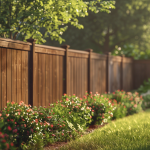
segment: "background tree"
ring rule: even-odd
[[[73,26],[69,26],[67,31],[64,33],[63,38],[67,40],[64,42],[68,44],[74,49],[78,49],[83,50],[87,48],[91,48],[96,52],[112,52],[118,44],[118,47],[122,47],[127,44],[132,44],[135,48],[136,49],[140,49],[140,51],[145,51],[149,48],[150,49],[149,41],[150,41],[149,30],[150,32],[150,24],[149,26],[150,20],[150,1],[127,0],[116,0],[115,9],[112,9],[110,14],[100,12],[96,14],[90,11],[91,10],[88,11],[89,15],[87,17],[83,18],[79,18],[79,23],[83,24],[84,28],[84,29],[79,31],[75,28]],[[50,41],[48,38],[46,44],[48,45],[59,46],[59,42]]]
[[[88,9],[95,13],[99,11],[104,11],[109,12],[110,7],[114,8],[114,2],[112,1],[104,2],[100,0],[88,1],[88,2],[81,0],[0,0],[0,36],[3,37],[14,39],[25,40],[32,37],[32,38],[37,39],[36,43],[44,43],[45,41],[44,37],[45,38],[50,36],[51,40],[55,40],[60,42],[60,43],[65,40],[60,36],[64,33],[63,32],[67,29],[67,25],[69,22],[69,24],[74,26],[79,29],[83,28],[83,25],[79,24],[78,23],[78,18],[76,17],[84,17],[88,15],[87,11]],[[41,33],[39,29],[43,27],[45,31]]]

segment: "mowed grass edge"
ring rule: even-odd
[[[150,109],[148,109],[148,110],[144,112],[140,112],[139,114],[135,114],[127,117],[116,120],[101,128],[96,130],[92,133],[83,136],[73,141],[69,142],[67,146],[61,147],[60,150],[149,150],[150,148]]]

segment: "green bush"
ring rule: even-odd
[[[127,115],[131,115],[135,113],[139,113],[142,109],[142,107],[141,107],[143,99],[141,95],[139,98],[139,93],[137,92],[133,93],[129,92],[126,93],[125,91],[116,90],[118,91],[113,92],[113,94],[111,94],[111,96],[114,100],[115,98],[118,104],[120,101],[120,103],[125,105],[127,110]]]
[[[147,109],[145,108],[150,108],[150,95],[145,95],[147,96],[143,96],[143,100],[142,105],[143,110]]]
[[[23,103],[22,100],[19,104],[12,102],[7,102],[7,106],[0,113],[0,149],[8,149],[9,146],[11,150],[17,149],[15,148],[26,150],[35,148],[39,150],[43,148],[43,146],[60,141],[65,141],[79,137],[90,125],[97,124],[101,124],[109,122],[113,119],[123,118],[124,116],[139,112],[141,109],[142,97],[139,97],[137,92],[133,93],[129,92],[125,93],[124,91],[117,91],[112,94],[105,94],[101,95],[97,93],[93,95],[92,92],[86,94],[83,99],[75,96],[75,95],[71,96],[63,95],[61,100],[47,107],[32,107]]]
[[[148,78],[148,80],[143,82],[143,86],[142,84],[136,91],[141,95],[142,93],[146,93],[149,89],[150,91],[150,78]]]

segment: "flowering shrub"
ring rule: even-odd
[[[91,122],[92,126],[94,124],[103,124],[103,122],[105,123],[110,121],[110,118],[113,117],[113,111],[114,107],[112,107],[110,100],[106,96],[102,95],[101,95],[96,92],[96,94],[92,95],[92,92],[90,92],[89,96],[88,93],[86,93],[87,97],[85,95],[84,97],[88,106],[91,110],[93,113],[92,120],[92,124]]]
[[[132,94],[131,92],[127,92],[126,94],[126,92],[122,90],[123,91],[117,90],[118,91],[114,92],[113,93],[111,96],[112,99],[116,99],[118,103],[120,102],[122,104],[126,106],[127,111],[127,115],[132,115],[132,114],[140,112],[142,109],[141,105],[143,100],[142,96],[139,97],[139,93],[136,92]]]
[[[101,95],[97,93],[93,95],[92,92],[86,94],[83,98],[79,98],[74,95],[72,96],[67,96],[65,93],[61,100],[53,104],[50,104],[50,106],[37,108],[36,106],[32,107],[30,105],[26,105],[22,100],[19,104],[12,102],[7,102],[7,106],[0,112],[0,149],[9,149],[13,150],[17,148],[25,150],[32,149],[35,147],[40,150],[45,145],[53,143],[60,141],[66,141],[71,139],[76,138],[81,135],[88,126],[94,124],[101,124],[106,123],[114,119],[122,118],[124,116],[138,112],[141,110],[142,97],[139,97],[137,92],[133,93],[127,92],[127,94],[123,91],[117,91],[112,94],[106,94]]]

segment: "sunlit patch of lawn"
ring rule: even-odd
[[[72,141],[66,146],[59,149],[62,150],[149,150],[150,148],[150,109],[145,112],[143,112],[114,121],[116,122],[112,122],[105,126],[99,129],[95,130],[94,131],[94,132],[87,135],[85,135],[74,141]]]

